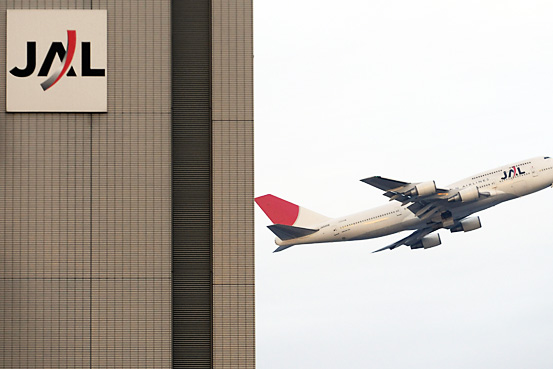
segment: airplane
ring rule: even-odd
[[[451,232],[467,232],[481,228],[480,217],[470,215],[506,201],[521,197],[548,187],[553,187],[553,159],[546,156],[532,158],[486,171],[461,180],[443,188],[436,187],[435,181],[411,183],[375,176],[363,179],[360,181],[382,190],[391,203],[372,209],[350,215],[332,219],[269,194],[255,198],[257,204],[273,223],[267,227],[277,236],[275,242],[279,247],[273,252],[278,252],[299,244],[338,242],[376,238],[408,230],[414,231],[408,236],[375,251],[392,250],[404,244],[412,249],[427,249],[441,245],[439,234],[433,232],[442,229],[447,229]]]

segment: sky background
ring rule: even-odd
[[[358,180],[375,175],[411,182],[433,180],[442,187],[472,174],[535,156],[553,155],[553,1],[389,1],[279,1],[255,1],[255,145],[256,197],[269,193],[333,218],[385,204],[382,192]],[[442,246],[427,250],[410,250],[407,246],[375,254],[370,253],[409,234],[403,233],[377,239],[333,244],[299,245],[274,255],[274,236],[266,227],[271,221],[256,206],[256,303],[257,367],[262,368],[501,368],[553,368],[553,188],[479,212],[483,227],[473,232],[452,234],[441,230]]]

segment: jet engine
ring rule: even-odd
[[[459,231],[468,232],[477,229],[481,228],[481,224],[480,220],[478,216],[474,217],[470,217],[462,220],[455,226],[450,229],[451,232],[461,232]]]
[[[453,202],[453,201],[468,202],[474,201],[478,199],[480,194],[477,187],[471,187],[460,190],[456,195],[448,199],[448,201]]]
[[[428,182],[423,182],[418,184],[411,190],[407,193],[407,195],[414,196],[427,196],[436,193],[436,186],[434,181],[430,181]]]
[[[439,234],[433,234],[426,236],[420,240],[420,241],[415,244],[410,246],[412,250],[413,249],[417,249],[422,248],[426,249],[441,245],[441,240]]]

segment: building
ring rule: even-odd
[[[116,0],[8,0],[0,2],[0,52],[7,55],[7,9],[107,9],[107,112],[6,112],[7,58],[0,58],[0,96],[0,338],[0,368],[251,368],[255,367],[254,334],[253,164],[253,91],[252,0]]]

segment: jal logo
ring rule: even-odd
[[[526,173],[526,172],[523,171],[518,167],[513,166],[513,167],[508,170],[510,171],[504,171],[501,180],[504,180],[508,178],[513,178],[519,175],[522,175]]]
[[[8,10],[7,14],[6,93],[6,107],[8,112],[107,112],[107,11],[103,10]]]
[[[76,77],[77,75],[71,64],[75,53],[77,40],[77,34],[76,30],[67,30],[67,47],[60,42],[53,42],[47,52],[38,73],[39,78],[48,76],[55,58],[58,57],[62,64],[52,73],[50,77],[40,84],[43,90],[46,91],[52,87],[67,73],[67,77]],[[27,60],[24,68],[13,67],[9,72],[16,77],[23,78],[31,76],[35,71],[37,64],[37,52],[36,41],[28,41],[26,47]],[[91,43],[82,41],[81,44],[82,57],[81,74],[84,77],[105,77],[105,69],[99,68],[95,69],[91,67]]]

